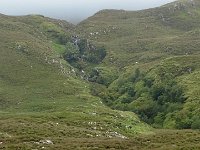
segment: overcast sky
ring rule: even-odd
[[[104,9],[115,9],[134,10],[138,10],[155,7],[174,1],[175,0],[0,0],[0,13],[6,14],[9,15],[19,15],[36,14],[40,14],[51,17],[56,18],[63,19],[73,23],[76,23],[92,15],[98,11]]]

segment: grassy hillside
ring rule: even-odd
[[[151,132],[151,128],[147,124],[142,123],[134,113],[128,112],[115,111],[103,105],[100,99],[91,95],[88,83],[76,75],[76,69],[63,59],[62,53],[68,50],[64,43],[69,41],[72,33],[73,26],[65,22],[55,20],[39,16],[12,17],[1,15],[0,18],[0,103],[0,149],[30,149],[35,147],[39,148],[46,147],[56,147],[56,145],[51,145],[45,144],[45,140],[50,140],[54,143],[60,143],[65,142],[65,138],[84,138],[99,137],[103,138],[110,137],[123,139],[135,134],[142,133]]]
[[[199,25],[198,21],[200,16],[199,13],[200,9],[199,5],[199,1],[179,1],[160,7],[146,10],[138,11],[110,10],[104,10],[97,13],[93,16],[82,22],[78,25],[78,29],[85,34],[83,35],[93,41],[97,42],[104,45],[108,50],[109,54],[105,60],[106,65],[113,66],[122,67],[135,64],[135,62],[145,63],[146,62],[150,62],[158,60],[165,58],[169,56],[189,54],[194,53],[198,53],[198,40],[199,40],[198,36],[192,36],[188,37],[189,35],[194,34],[198,35]]]
[[[102,10],[79,24],[76,30],[80,31],[84,37],[88,38],[93,42],[100,45],[104,45],[107,51],[106,57],[100,65],[94,68],[99,72],[92,76],[95,80],[91,80],[104,85],[107,87],[98,87],[94,88],[93,94],[102,98],[107,105],[115,109],[134,111],[144,120],[149,123],[152,123],[156,126],[168,128],[200,128],[199,120],[200,116],[199,111],[199,88],[198,79],[200,66],[198,62],[200,57],[199,40],[199,29],[200,25],[199,20],[200,4],[198,0],[188,1],[190,0],[180,0],[157,8],[138,11],[110,10]],[[107,70],[114,70],[113,73],[119,77],[112,78],[112,73],[107,73]],[[101,81],[106,79],[106,82]]]
[[[0,136],[0,149],[153,149],[199,149],[200,105],[199,80],[200,76],[199,31],[200,4],[198,0],[189,1],[181,0],[157,8],[139,11],[103,10],[76,26],[65,21],[53,19],[38,15],[15,17],[0,15]],[[146,122],[157,128],[166,128],[164,129],[154,129],[142,121]],[[174,130],[178,128],[188,130]]]

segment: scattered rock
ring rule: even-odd
[[[96,107],[96,105],[92,104],[91,105],[91,106]]]
[[[94,112],[93,111],[92,115],[96,115],[98,113]]]
[[[54,143],[50,140],[40,140],[39,143],[46,144],[52,144]]]
[[[72,69],[72,72],[75,73],[75,71],[76,70]]]
[[[21,49],[21,45],[18,45],[17,48],[20,49]]]
[[[39,145],[41,143],[39,142],[32,142],[35,144]]]
[[[88,125],[96,125],[98,123],[94,122],[88,122]]]
[[[188,68],[188,72],[191,73],[192,73],[192,68]]]
[[[93,135],[89,134],[85,134],[88,136],[93,137]]]
[[[115,137],[124,139],[128,139],[129,138],[117,132],[111,132],[107,131],[106,134],[108,135],[106,136],[110,138]]]

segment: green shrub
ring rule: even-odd
[[[183,104],[186,99],[184,96],[182,87],[177,84],[172,75],[167,74],[166,76],[164,75],[160,76],[160,78],[155,79],[151,77],[148,77],[148,74],[143,73],[138,69],[137,69],[125,79],[120,79],[117,83],[115,88],[109,88],[110,90],[105,94],[107,94],[105,102],[109,102],[110,106],[115,109],[127,110],[132,111],[138,114],[142,120],[148,123],[153,124],[158,127],[175,128],[191,128],[191,122],[190,118],[187,118],[187,114],[180,114],[176,112],[182,110]],[[103,83],[104,79],[99,77],[100,72],[93,72],[93,79],[97,81],[97,79],[102,79],[97,82],[99,83]],[[116,95],[116,97],[112,97],[112,95]]]
[[[195,116],[192,118],[192,122],[191,127],[193,129],[200,129],[200,116]]]

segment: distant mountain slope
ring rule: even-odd
[[[173,3],[160,7],[146,10],[138,11],[110,10],[104,10],[97,13],[93,16],[82,22],[78,25],[78,29],[84,33],[84,36],[94,41],[96,41],[106,46],[109,54],[106,59],[104,63],[119,67],[123,67],[130,64],[134,64],[136,62],[150,62],[171,56],[178,55],[183,55],[187,53],[200,53],[197,50],[199,46],[199,39],[198,35],[199,25],[199,13],[200,9],[199,5],[199,1],[177,1]],[[193,36],[189,35],[193,34]]]
[[[104,45],[107,51],[106,57],[101,65],[95,68],[100,72],[92,77],[96,78],[95,82],[106,85],[103,94],[96,91],[93,93],[99,96],[111,107],[117,109],[133,111],[139,114],[143,119],[150,123],[160,122],[159,125],[169,128],[199,128],[199,123],[200,114],[198,109],[200,100],[199,93],[199,81],[198,83],[200,65],[197,60],[200,58],[200,40],[199,36],[200,22],[200,2],[197,0],[181,0],[156,8],[138,11],[110,10],[103,10],[90,17],[78,25],[76,30],[81,31],[85,37],[97,44]],[[106,84],[99,79],[106,79],[113,74],[107,72],[112,69],[119,73],[117,79],[111,80]],[[185,101],[177,100],[184,96]],[[153,95],[155,88],[157,96]],[[141,72],[140,77],[138,72]],[[174,97],[178,95],[181,97]],[[181,104],[175,104],[181,102]],[[176,86],[172,84],[177,84]],[[158,110],[154,112],[157,108]]]

